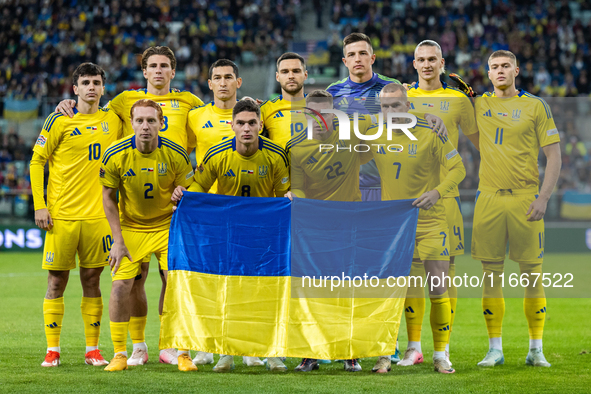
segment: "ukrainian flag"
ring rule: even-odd
[[[346,359],[393,354],[406,294],[406,280],[398,286],[391,286],[397,278],[406,278],[410,272],[419,209],[411,206],[411,200],[355,203],[296,199],[293,203],[283,198],[245,198],[186,192],[171,222],[169,245],[169,272],[160,337],[160,347],[192,349],[222,354],[268,357],[281,356],[329,359]]]
[[[38,116],[38,112],[39,102],[37,99],[21,100],[11,100],[9,99],[4,101],[4,119],[11,121],[17,121],[17,122],[25,120],[34,119]]]
[[[562,198],[561,209],[560,213],[562,218],[572,220],[591,220],[591,194],[587,193],[582,193],[568,189],[564,194]]]

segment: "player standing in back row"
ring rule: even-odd
[[[107,258],[112,242],[112,237],[102,206],[102,194],[98,176],[101,156],[108,146],[120,136],[122,129],[120,119],[111,111],[99,107],[100,99],[104,92],[105,72],[98,66],[91,63],[83,63],[74,72],[72,78],[74,92],[78,97],[72,119],[55,112],[48,117],[34,147],[30,168],[32,189],[35,207],[35,222],[42,229],[47,231],[43,255],[43,269],[48,270],[48,286],[43,305],[43,311],[48,350],[42,366],[51,367],[60,365],[60,337],[64,311],[64,293],[69,277],[70,271],[76,267],[76,254],[78,254],[83,295],[81,306],[86,338],[86,363],[99,366],[108,364],[98,349],[103,304],[99,283],[104,266],[108,265]],[[46,207],[44,196],[44,166],[48,160],[50,168]]]
[[[504,363],[501,334],[505,306],[500,275],[503,273],[507,242],[509,242],[509,258],[519,263],[521,273],[526,275],[529,283],[525,289],[524,308],[529,330],[529,351],[525,361],[527,365],[550,367],[543,354],[542,340],[546,311],[546,301],[541,279],[535,280],[537,276],[541,276],[544,251],[544,216],[548,201],[556,184],[561,169],[561,156],[558,133],[549,105],[542,99],[515,87],[515,79],[519,72],[514,53],[501,50],[491,53],[488,61],[489,69],[488,74],[495,91],[476,99],[476,117],[480,134],[480,150],[481,154],[480,179],[475,205],[472,244],[472,258],[482,261],[484,272],[487,278],[494,278],[492,285],[490,280],[484,281],[482,307],[489,338],[489,350],[485,357],[478,365],[490,367]],[[547,162],[543,186],[539,189],[538,157],[540,146],[546,156]]]

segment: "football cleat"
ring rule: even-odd
[[[133,352],[131,356],[127,361],[127,365],[130,366],[137,366],[146,364],[148,361],[148,355],[147,351],[141,348],[136,348]]]
[[[488,350],[488,351],[484,359],[476,365],[483,367],[493,367],[499,365],[503,365],[505,360],[504,361],[504,356],[502,350],[492,348]]]
[[[214,360],[213,353],[198,351],[196,355],[193,360],[194,365],[198,365],[213,364]]]
[[[235,367],[234,361],[234,357],[230,355],[220,355],[220,360],[219,358],[218,363],[214,366],[213,371],[216,372],[227,372],[233,370]]]
[[[390,371],[391,369],[391,360],[390,356],[380,356],[377,362],[373,368],[372,367],[372,372],[379,373],[386,373]]]
[[[350,360],[345,360],[344,363],[344,367],[345,371],[350,372],[358,372],[362,370],[362,369],[358,361],[358,359],[352,359]]]
[[[110,361],[109,365],[105,367],[104,371],[117,371],[126,370],[128,369],[127,358],[124,354],[120,353],[117,353],[114,358]]]
[[[178,367],[179,371],[185,371],[183,372],[194,371],[198,371],[198,367],[194,365],[189,355],[185,353],[183,353],[178,356]]]
[[[266,367],[269,371],[274,372],[286,372],[287,368],[284,363],[283,363],[279,357],[268,357]]]
[[[165,349],[160,351],[159,360],[160,363],[175,365],[179,364],[178,363],[178,355],[176,349],[171,348],[169,349]]]
[[[450,360],[450,354],[446,349],[445,353],[445,357],[448,362],[449,362],[449,363],[451,367],[452,363]]]
[[[52,350],[48,351],[45,357],[44,362],[40,365],[43,367],[56,367],[60,365],[60,354],[59,352],[51,351]]]
[[[264,366],[264,364],[262,360],[259,359],[261,358],[255,357],[243,356],[243,362],[246,366],[250,367],[257,366]]]
[[[85,354],[85,362],[87,365],[100,366],[105,366],[109,364],[103,357],[100,353],[101,352],[98,348],[94,350],[90,351]]]
[[[423,354],[419,352],[418,351],[417,349],[413,347],[414,348],[408,348],[405,352],[404,358],[396,364],[399,366],[410,366],[422,363],[424,362]]]
[[[319,368],[318,361],[315,359],[308,358],[304,358],[301,362],[294,370],[296,371],[305,372],[309,372],[313,370],[318,370]]]
[[[331,360],[319,359],[316,361],[320,364],[330,364],[332,361]]]
[[[451,366],[449,362],[444,358],[442,358],[434,360],[434,369],[436,372],[448,374],[454,373],[455,371]]]
[[[401,355],[400,351],[397,344],[397,346],[394,355],[391,355],[391,362],[393,363],[397,363],[401,361],[400,357]]]
[[[551,365],[545,358],[543,353],[542,348],[534,348],[529,350],[528,354],[525,361],[527,365],[539,367],[550,367]]]

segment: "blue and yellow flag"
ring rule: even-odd
[[[411,200],[376,202],[337,202],[297,199],[292,203],[284,198],[245,198],[197,193],[186,193],[172,219],[169,242],[168,282],[160,336],[160,347],[191,349],[223,354],[269,357],[280,356],[328,359],[347,359],[394,354],[413,253],[418,213]]]

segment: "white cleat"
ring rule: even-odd
[[[434,362],[434,370],[437,372],[446,374],[450,374],[455,373],[455,371],[451,366],[449,362],[445,358],[442,358],[433,360]]]
[[[159,358],[159,362],[161,363],[174,365],[178,365],[178,354],[176,349],[170,348],[172,349],[164,349],[160,351]]]
[[[502,350],[491,348],[493,349],[489,349],[484,359],[476,365],[483,367],[493,367],[499,365],[503,365],[505,360],[504,361],[504,356]]]
[[[408,348],[405,352],[403,359],[396,364],[399,366],[410,366],[422,363],[424,362],[423,354],[419,352],[418,351],[417,349],[413,347],[414,348]]]
[[[218,363],[214,366],[213,371],[216,372],[227,372],[233,370],[235,367],[234,361],[234,357],[230,355],[220,355],[220,360],[219,358]]]
[[[200,365],[213,364],[214,360],[213,353],[198,351],[196,355],[193,360],[194,365]]]
[[[127,365],[130,366],[137,366],[146,364],[148,361],[148,354],[146,350],[140,348],[136,348],[133,352],[131,356],[127,361]]]
[[[445,358],[451,367],[452,363],[450,360],[450,354],[446,349],[445,354]]]
[[[525,361],[527,365],[539,367],[549,367],[552,365],[551,364],[547,362],[543,353],[542,348],[534,348],[529,350],[528,354]]]
[[[281,358],[277,357],[268,357],[266,367],[269,371],[274,372],[285,372],[287,371],[287,367],[285,365],[281,360]]]
[[[243,362],[246,366],[251,367],[258,366],[262,366],[266,365],[264,363],[260,358],[256,357],[243,356]]]

